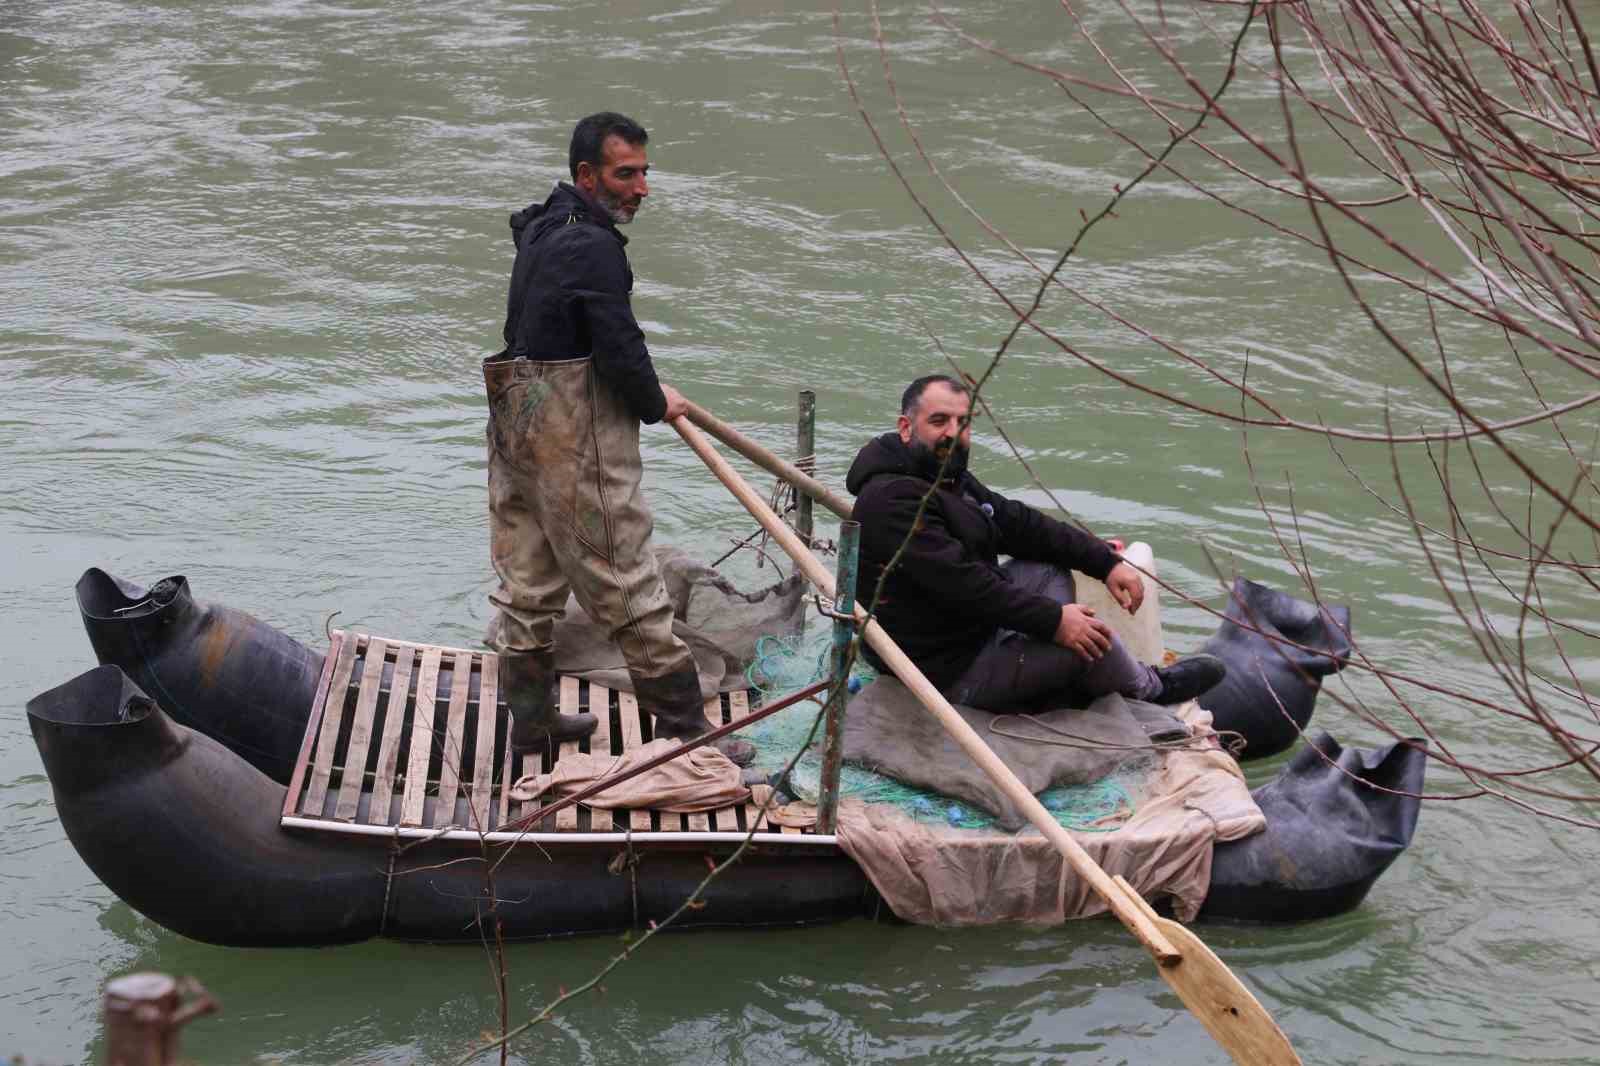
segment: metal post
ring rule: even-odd
[[[801,390],[798,395],[797,444],[797,466],[807,474],[815,475],[815,393],[811,390]],[[811,545],[813,533],[813,499],[803,491],[796,487],[796,529],[804,544]]]
[[[178,981],[165,974],[147,972],[127,975],[111,980],[105,987],[103,1004],[107,1066],[171,1066],[179,1061],[179,1029],[200,1015],[218,1010],[217,1004],[205,990],[188,978]],[[186,995],[191,998],[187,1004],[182,1002]]]
[[[833,626],[830,665],[834,681],[827,700],[817,831],[826,834],[835,832],[842,758],[844,713],[849,696],[846,652],[856,630],[852,620],[855,606],[860,526],[858,522],[847,520],[841,523],[834,606],[835,617]]]

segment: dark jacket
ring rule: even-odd
[[[942,688],[957,680],[998,627],[1013,629],[1043,641],[1051,641],[1060,620],[1061,604],[1011,583],[999,568],[999,556],[1053,563],[1103,580],[1119,558],[1105,541],[993,492],[965,470],[937,488],[898,564],[890,575],[877,609],[880,624],[935,685]],[[903,543],[938,468],[890,432],[867,443],[848,472],[846,487],[857,497],[851,516],[862,525],[857,601],[869,607],[881,572]]]
[[[629,300],[634,278],[624,249],[627,240],[602,209],[575,187],[561,182],[543,204],[535,204],[511,216],[510,223],[517,252],[510,284],[502,355],[550,362],[592,356],[596,373],[615,388],[642,423],[655,423],[664,416],[666,401]]]

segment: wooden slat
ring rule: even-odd
[[[358,809],[373,724],[380,691],[387,647],[381,638],[371,638],[368,643],[343,770],[340,788],[333,817],[341,821],[353,821]]]
[[[683,828],[688,831],[697,832],[710,831],[710,822],[705,813],[690,813],[682,816]],[[703,702],[702,712],[705,718],[714,726],[722,725],[720,696],[714,695]],[[665,830],[669,816],[675,824],[679,819],[675,816],[663,815],[662,823]]]
[[[332,631],[329,651],[325,657],[320,673],[315,696],[308,717],[307,725],[296,760],[281,813],[284,818],[294,814],[302,785],[306,776],[307,768],[315,737],[319,730],[326,704],[326,699],[333,673],[347,637],[343,631]]]
[[[476,739],[471,790],[472,827],[481,831],[491,830],[489,817],[497,718],[498,682],[498,657],[493,653],[484,653],[481,660],[480,690],[475,729]]]
[[[538,774],[541,770],[542,756],[539,750],[520,754],[517,760],[516,778],[532,774]],[[518,803],[517,817],[523,817],[535,810],[541,801],[537,799]],[[550,818],[546,817],[537,825],[529,827],[534,831],[547,831],[552,828]]]
[[[463,747],[466,713],[470,687],[473,653],[461,650],[455,654],[452,661],[452,679],[442,751],[443,755],[433,823],[435,827],[449,825],[454,821],[456,802],[460,789],[460,770],[464,754]]]
[[[368,811],[367,822],[373,824],[388,824],[406,708],[409,698],[409,689],[415,666],[415,648],[402,645],[397,651],[389,696],[385,706],[384,726],[373,781],[373,798]]]
[[[751,826],[760,822],[760,831],[766,831],[771,824],[762,820],[762,813],[760,805],[756,802],[757,796],[752,794],[752,802],[745,803],[743,810],[747,830]]]
[[[710,828],[717,831],[737,831],[737,817],[733,805],[710,812]],[[725,701],[730,711],[728,720],[733,721],[731,693],[720,696],[714,710],[708,705],[708,716],[715,725],[723,725],[722,708]],[[745,713],[748,713],[747,700],[744,706]],[[741,691],[738,695],[745,695]]]
[[[418,676],[417,693],[411,731],[409,755],[401,811],[400,824],[419,827],[422,823],[429,761],[435,742],[433,727],[437,698],[438,676],[443,649],[432,647],[424,649]]]
[[[521,763],[515,756],[511,742],[511,730],[512,724],[508,717],[506,732],[506,742],[502,766],[497,825],[504,826],[511,820],[512,815],[510,799],[510,791],[515,782],[515,768]]]
[[[643,745],[640,719],[640,712],[635,694],[626,692],[618,692],[622,739],[622,749],[625,753]],[[629,824],[634,831],[651,831],[650,811],[642,809],[629,810]]]
[[[640,712],[635,694],[627,692],[619,692],[618,696],[621,733],[621,748],[623,753],[632,752],[643,745]]]
[[[344,705],[354,666],[360,634],[352,634],[343,647],[330,685],[314,757],[314,763],[301,813],[311,817],[321,817],[323,805],[327,793],[335,747],[342,723]]]
[[[739,721],[748,717],[750,713],[749,698],[748,690],[733,690],[727,694],[730,721]],[[750,823],[755,819],[759,812],[753,805],[747,805],[744,809],[747,830]],[[773,826],[768,822],[763,824],[760,831],[765,832],[773,830]]]
[[[764,786],[757,786],[753,791],[752,802],[745,804],[743,808],[747,830],[752,825],[756,824],[758,819],[762,819],[758,831],[763,833],[774,832],[778,831],[778,827],[770,821],[770,809],[763,820],[761,808],[755,801],[758,794],[765,796],[769,807],[775,809],[776,805],[772,803],[772,795],[770,790]]]
[[[613,754],[612,734],[609,707],[611,690],[605,686],[591,683],[589,693],[589,709],[597,718],[597,728],[589,739],[589,749],[592,754],[607,755]]]
[[[578,677],[561,676],[559,686],[559,706],[561,715],[576,715],[579,710],[581,687]],[[576,831],[578,822],[577,805],[570,805],[555,813],[555,828],[559,831]],[[578,741],[566,741],[559,745],[554,757],[557,766],[562,758],[578,754],[580,749]],[[590,686],[592,701],[594,686]]]
[[[591,683],[589,687],[589,712],[596,716],[597,728],[588,741],[590,753],[603,756],[612,755],[612,735],[609,708],[611,691],[608,687]],[[614,829],[614,811],[607,809],[589,808],[591,830],[604,832]]]

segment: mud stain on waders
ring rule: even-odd
[[[525,396],[515,416],[514,424],[518,432],[526,431],[535,414],[552,391],[551,385],[541,378],[535,378],[527,383]]]
[[[608,554],[609,542],[604,512],[597,507],[583,508],[580,520],[580,533],[595,550],[603,555]]]

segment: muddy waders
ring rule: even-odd
[[[547,733],[568,740],[591,733],[597,724],[591,715],[559,716],[552,693],[554,624],[563,612],[569,591],[594,621],[607,629],[626,659],[642,708],[656,716],[658,735],[686,739],[708,731],[694,661],[687,645],[672,632],[673,609],[649,543],[654,523],[642,495],[638,420],[613,388],[595,374],[589,358],[558,361],[494,358],[483,363],[490,418],[487,426],[491,556],[501,584],[489,599],[499,612],[489,641],[503,657],[508,705],[516,722],[512,741],[518,748],[537,746]],[[741,745],[753,756],[749,743],[723,741],[718,747],[733,758]]]

